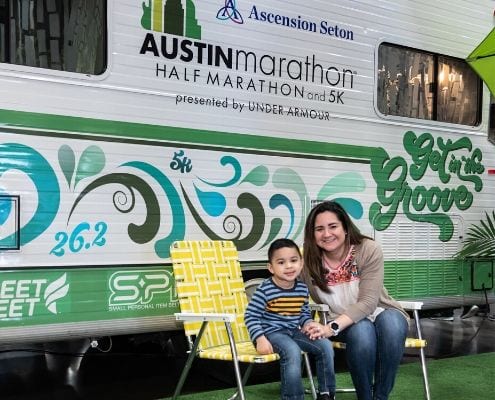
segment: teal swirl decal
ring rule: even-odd
[[[50,225],[54,219],[58,211],[60,203],[60,189],[56,175],[49,163],[42,155],[32,148],[18,143],[6,143],[1,145],[0,160],[0,178],[6,171],[16,170],[21,172],[33,182],[38,196],[38,202],[36,210],[31,218],[20,230],[20,245],[24,245],[30,242],[42,234]],[[11,243],[13,240],[13,234],[2,239],[0,243]],[[3,209],[3,215],[4,220],[9,216],[6,213],[7,209]]]
[[[73,204],[66,222],[70,220],[77,206],[87,195],[95,190],[104,186],[118,184],[124,187],[126,191],[118,190],[113,193],[113,205],[121,213],[130,213],[136,205],[136,192],[143,200],[147,210],[145,220],[140,226],[131,222],[128,226],[128,234],[130,239],[137,244],[148,243],[157,237],[160,225],[161,211],[157,196],[150,185],[143,179],[134,174],[126,173],[111,173],[99,177],[85,186],[80,193]],[[185,235],[185,216],[179,194],[169,179],[162,172],[152,165],[139,161],[130,161],[121,165],[121,167],[128,167],[140,170],[149,175],[160,184],[168,199],[172,210],[172,230],[169,235],[156,241],[154,247],[156,254],[161,258],[168,258],[170,245],[175,240],[183,239]],[[69,187],[75,188],[82,181],[101,173],[105,166],[106,161],[104,152],[97,146],[93,145],[86,148],[83,152],[76,165],[76,158],[74,152],[70,146],[62,145],[58,152],[58,158],[61,169]],[[174,159],[170,168],[191,171],[190,161],[183,156],[184,152],[180,151],[174,155]],[[67,235],[63,232],[59,232],[57,237],[61,240],[51,253],[61,257],[66,252],[63,248],[65,243],[64,239]],[[103,235],[106,230],[106,224],[100,222],[95,227],[97,235]],[[95,244],[102,246],[105,242],[103,236],[96,239],[88,248]],[[89,230],[87,223],[83,223],[84,229]]]
[[[160,170],[149,164],[135,161],[124,164],[123,165],[137,168],[151,175],[160,185],[164,191],[171,207],[172,213],[172,219],[171,223],[172,229],[171,233],[167,236],[158,240],[155,244],[155,250],[158,256],[162,258],[168,258],[170,254],[170,245],[176,240],[182,240],[185,236],[185,218],[184,211],[179,194],[176,189],[167,176],[163,174]]]
[[[242,172],[241,166],[238,160],[231,156],[225,156],[221,158],[220,163],[222,166],[231,165],[234,173],[232,178],[226,182],[220,183],[216,183],[210,182],[204,179],[199,178],[200,180],[209,185],[215,187],[227,187],[236,184],[239,180],[241,176]]]
[[[305,224],[305,217],[309,211],[310,203],[307,188],[301,176],[292,168],[277,168],[273,172],[265,165],[257,165],[243,176],[242,164],[232,156],[225,156],[220,159],[221,166],[232,168],[232,177],[221,183],[213,182],[198,176],[198,180],[213,189],[201,189],[194,183],[195,195],[199,202],[201,210],[196,208],[190,196],[181,183],[181,188],[185,203],[196,223],[209,238],[215,240],[232,240],[241,251],[250,249],[256,246],[261,250],[279,236],[295,238],[300,236]],[[329,180],[319,192],[318,199],[323,200],[330,198],[338,199],[354,218],[362,218],[363,208],[359,201],[346,197],[335,197],[334,195],[343,192],[361,192],[365,190],[364,179],[358,173],[351,172],[341,174]],[[249,224],[239,215],[246,215],[245,211],[237,214],[228,211],[227,194],[220,193],[222,189],[229,189],[229,195],[241,191],[236,200],[238,209],[250,212]],[[219,234],[205,221],[205,217],[221,218],[225,235]],[[264,193],[271,193],[266,204],[249,189],[250,185],[263,189]],[[183,152],[175,152],[175,170],[187,158]],[[274,217],[267,218],[268,213],[266,207],[276,212]],[[294,197],[299,202],[297,209],[294,201]]]
[[[96,179],[86,186],[77,197],[69,213],[68,221],[79,203],[91,192],[103,186],[115,184],[119,184],[125,187],[128,191],[127,193],[121,190],[116,191],[113,195],[113,203],[115,208],[122,213],[128,213],[133,210],[136,202],[136,191],[140,194],[144,200],[147,210],[145,221],[140,225],[130,223],[128,227],[128,236],[136,243],[141,244],[146,243],[153,239],[158,232],[160,217],[160,209],[156,195],[153,191],[149,184],[142,179],[134,175],[126,173],[112,173]]]
[[[240,209],[245,209],[249,210],[252,216],[252,226],[250,232],[242,240],[243,230],[243,224],[239,217],[233,214],[225,216],[223,223],[223,227],[226,233],[231,234],[237,229],[236,237],[228,239],[219,235],[212,230],[200,215],[192,203],[189,197],[181,184],[182,192],[186,203],[196,223],[211,240],[232,240],[236,245],[239,251],[250,249],[259,241],[263,233],[266,218],[263,206],[258,198],[250,193],[244,193],[240,194],[237,200],[237,204]]]
[[[215,191],[201,191],[195,186],[196,194],[203,209],[201,212],[195,208],[189,196],[181,184],[181,187],[185,202],[189,209],[196,223],[211,240],[232,240],[240,251],[247,250],[255,246],[259,241],[264,233],[264,227],[266,223],[266,214],[262,203],[254,194],[247,192],[241,193],[237,198],[237,206],[242,210],[248,210],[251,215],[251,226],[249,232],[244,237],[244,230],[245,226],[241,220],[237,215],[231,214],[225,215],[223,218],[222,226],[228,237],[223,237],[210,228],[201,215],[202,211],[206,212],[209,216],[220,217],[225,213],[227,203],[224,195]],[[233,170],[233,176],[227,182],[217,183],[198,177],[200,181],[210,186],[217,188],[227,188],[236,185],[239,181],[242,175],[242,168],[240,162],[232,156],[225,156],[220,159],[221,166],[230,166]],[[266,167],[258,167],[251,171],[241,183],[250,183],[260,187],[268,182],[268,171]],[[272,225],[272,229],[279,231],[282,225],[281,221],[275,221]],[[278,206],[277,201],[275,201],[274,206]],[[234,234],[233,238],[229,237]]]
[[[7,171],[19,171],[34,183],[38,201],[37,208],[25,225],[20,228],[21,245],[25,245],[41,235],[54,221],[57,215],[66,222],[66,227],[53,234],[54,243],[48,254],[61,258],[69,254],[97,251],[113,240],[105,216],[104,207],[86,221],[86,208],[83,204],[89,200],[87,196],[104,187],[99,193],[108,193],[111,198],[108,202],[121,214],[128,214],[142,206],[146,209],[144,219],[138,223],[130,222],[126,226],[129,239],[137,245],[152,243],[157,257],[168,258],[171,243],[186,238],[186,224],[185,207],[197,225],[187,230],[196,234],[199,228],[209,239],[233,240],[240,251],[264,248],[277,237],[300,238],[312,198],[301,175],[290,167],[276,167],[277,157],[263,157],[270,165],[252,165],[252,157],[248,155],[250,169],[245,172],[240,161],[232,155],[224,155],[219,160],[222,171],[212,166],[205,169],[207,176],[198,176],[193,161],[183,149],[173,149],[168,165],[174,177],[190,175],[182,181],[173,182],[162,170],[148,163],[138,160],[120,162],[116,171],[105,171],[107,154],[97,145],[74,149],[65,143],[58,150],[58,173],[43,156],[33,149],[21,144],[6,143],[0,147],[0,178]],[[354,218],[361,218],[363,211],[361,203],[341,193],[365,191],[364,179],[358,173],[348,172],[329,178],[318,193],[317,200],[338,199]],[[0,224],[4,224],[12,217],[13,209],[11,201],[0,201]],[[64,186],[65,199],[76,197],[69,205],[69,212],[60,212],[61,193],[59,184]],[[459,173],[459,177],[468,183],[477,184],[471,175]],[[164,221],[163,207],[170,207],[170,221]],[[166,235],[160,235],[160,227],[166,223],[171,228]],[[0,243],[12,242],[15,233],[3,238]],[[225,172],[223,180],[215,181],[214,176],[219,172]],[[203,163],[208,157],[205,149],[201,155]],[[7,189],[0,186],[0,194],[9,194]],[[168,205],[161,204],[164,197]],[[112,157],[123,155],[111,153]],[[460,147],[467,145],[461,142]]]
[[[59,148],[58,155],[59,163],[65,178],[69,187],[75,188],[82,179],[97,175],[102,171],[105,165],[105,156],[102,150],[98,147],[94,145],[87,147],[83,152],[76,167],[76,161],[74,152],[68,145],[64,145]]]
[[[128,234],[131,240],[138,244],[148,243],[157,236],[159,229],[161,216],[160,207],[156,194],[147,182],[134,174],[124,173],[111,173],[98,178],[90,183],[84,188],[76,199],[70,211],[68,221],[78,204],[91,192],[103,186],[115,184],[123,185],[128,191],[117,190],[113,196],[113,206],[122,213],[129,213],[134,209],[136,202],[136,192],[140,195],[144,202],[147,210],[145,220],[140,226],[131,222],[128,226]],[[185,226],[185,219],[179,196],[169,179],[158,169],[144,162],[133,161],[121,165],[139,169],[152,176],[162,187],[172,207],[173,223],[172,232],[164,238],[157,240],[155,244],[155,252],[161,258],[169,258],[169,249],[172,242],[184,238]]]
[[[242,181],[243,183],[246,182],[256,186],[262,187],[268,183],[270,175],[268,168],[265,166],[261,165],[256,167],[248,173],[244,179]]]
[[[274,210],[280,206],[284,207],[288,209],[290,213],[290,217],[289,230],[286,237],[289,237],[294,225],[295,217],[294,209],[292,204],[289,198],[284,195],[280,194],[275,194],[270,198],[269,207]],[[271,220],[270,229],[269,233],[267,238],[260,248],[264,247],[271,243],[279,234],[283,226],[284,220],[281,218],[276,217]]]
[[[0,198],[0,226],[1,226],[6,223],[12,211],[12,202],[9,200]],[[7,195],[9,194],[4,191],[0,186],[0,195]],[[1,245],[2,241],[0,241]]]
[[[362,176],[355,172],[346,172],[348,173],[343,173],[329,179],[320,190],[317,196],[317,200],[321,201],[330,199],[338,202],[353,218],[358,219],[362,218],[364,212],[362,204],[358,201],[352,198],[346,197],[335,197],[336,195],[347,192],[364,192],[366,188],[365,182]]]
[[[198,198],[200,202],[202,207],[207,214],[211,216],[216,217],[220,216],[226,209],[226,205],[227,203],[224,195],[216,192],[207,191],[203,191],[196,187],[196,184],[194,187]]]
[[[275,188],[283,190],[288,190],[296,194],[301,204],[308,204],[306,200],[308,197],[307,189],[301,177],[294,170],[287,168],[280,168],[275,171],[272,180]],[[280,205],[284,205],[288,210],[291,216],[288,237],[293,230],[295,225],[295,214],[294,205],[290,202],[285,201],[280,203]],[[292,237],[297,237],[304,227],[305,219],[301,218],[299,224]]]

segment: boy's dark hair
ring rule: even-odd
[[[268,250],[268,261],[271,262],[273,255],[274,252],[279,249],[289,247],[287,248],[292,248],[296,249],[300,257],[302,257],[300,249],[294,241],[290,239],[284,238],[280,238],[272,242]]]

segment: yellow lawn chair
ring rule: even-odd
[[[181,312],[174,315],[178,321],[183,321],[185,333],[189,340],[191,350],[178,382],[173,396],[174,400],[179,396],[195,357],[213,360],[232,361],[238,390],[231,399],[237,398],[245,400],[244,386],[255,364],[273,362],[279,359],[279,354],[259,355],[250,339],[244,323],[244,313],[248,302],[241,272],[237,249],[232,241],[177,241],[171,245],[171,257]],[[316,393],[307,356],[304,352],[304,359],[311,387],[312,397],[316,400]],[[243,376],[240,371],[240,362],[250,364]]]

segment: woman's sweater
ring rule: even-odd
[[[355,246],[353,265],[358,274],[349,274],[350,278],[347,282],[340,282],[341,285],[355,286],[353,289],[344,289],[342,293],[355,291],[357,299],[348,304],[344,301],[345,306],[342,310],[342,299],[335,296],[343,289],[335,287],[332,291],[332,286],[328,286],[329,292],[324,292],[313,283],[309,276],[307,269],[304,270],[301,278],[308,286],[311,297],[315,303],[328,304],[330,308],[330,316],[332,319],[341,314],[345,314],[355,323],[366,317],[371,319],[383,309],[398,309],[409,321],[409,316],[403,309],[398,302],[389,295],[383,283],[384,277],[384,267],[383,254],[380,246],[375,241],[368,239],[363,239],[362,243]]]

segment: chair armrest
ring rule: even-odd
[[[421,310],[423,305],[423,302],[413,301],[398,301],[401,306],[406,310]],[[311,303],[310,302],[309,307],[311,311],[322,312],[328,312],[330,307],[326,304],[321,304]]]
[[[314,318],[315,314],[317,314],[319,318],[319,322],[323,324],[326,324],[328,320],[329,306],[326,304],[318,304],[309,302],[309,308]]]
[[[311,311],[322,312],[328,312],[329,310],[329,306],[326,304],[321,304],[311,303],[310,302],[309,307]]]
[[[423,305],[423,302],[413,301],[398,301],[401,306],[406,310],[412,311],[415,310],[421,310]]]
[[[213,322],[235,322],[235,314],[223,313],[175,313],[174,315],[177,321],[196,322],[206,321]]]

